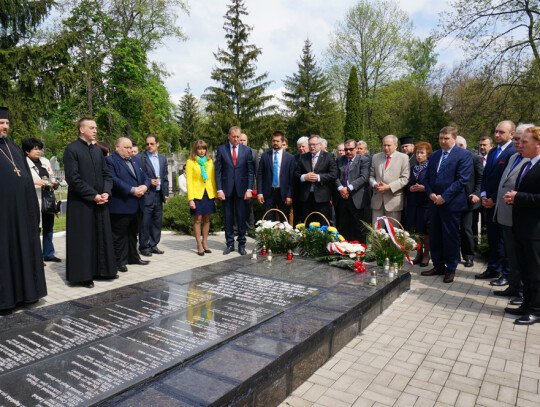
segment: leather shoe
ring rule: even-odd
[[[520,318],[517,319],[513,322],[517,325],[531,325],[535,323],[540,322],[540,315],[536,315],[528,313],[524,315]]]
[[[523,298],[521,295],[510,300],[509,303],[511,305],[516,305],[521,306],[523,303]]]
[[[421,272],[422,277],[423,276],[428,276],[441,275],[445,274],[443,273],[445,272],[437,270],[435,267],[431,269],[430,270]]]
[[[125,265],[123,265],[117,268],[119,269],[116,269],[120,272],[127,272],[128,270],[127,266]]]
[[[143,260],[139,258],[140,259],[138,259],[134,261],[128,262],[128,264],[145,265],[149,264],[150,261],[146,260]]]
[[[161,250],[156,247],[152,249],[151,252],[151,253],[160,254],[164,254],[164,251]]]
[[[474,265],[474,264],[473,260],[469,258],[465,260],[464,267],[473,267]]]
[[[505,313],[507,313],[513,315],[525,315],[526,313],[525,309],[521,306],[517,308],[511,308],[507,307],[504,309]]]
[[[44,258],[44,261],[51,262],[61,262],[61,259],[58,258],[54,256],[55,257],[48,258]]]
[[[213,252],[209,249],[204,249],[204,253],[211,253]]]
[[[475,275],[475,279],[484,279],[493,278],[497,278],[501,275],[498,272],[490,271],[487,270],[482,273],[477,275]]]
[[[142,251],[139,253],[143,256],[147,257],[151,257],[152,255],[153,254],[149,251],[145,250],[146,251]]]
[[[0,311],[0,316],[5,316],[10,315],[14,312],[10,309],[3,309],[1,310]]]
[[[241,255],[245,255],[247,254],[244,246],[239,246],[238,249],[239,254]]]
[[[504,286],[509,284],[508,279],[504,277],[501,277],[497,279],[490,282],[490,285],[495,286]]]
[[[224,255],[228,255],[229,254],[233,251],[234,251],[234,246],[227,246],[225,250],[223,252]]]
[[[509,287],[508,287],[504,290],[498,291],[494,291],[493,294],[497,296],[508,297],[514,297],[519,295],[519,292],[516,290]]]
[[[86,281],[81,283],[82,286],[88,288],[94,288],[94,282],[90,280],[91,281]]]
[[[453,282],[455,277],[455,273],[448,273],[447,275],[446,273],[443,279],[443,282],[446,283],[451,283]]]

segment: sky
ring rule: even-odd
[[[267,91],[271,94],[277,94],[283,87],[283,79],[297,71],[297,64],[305,41],[308,37],[313,44],[312,49],[318,62],[322,66],[324,52],[328,45],[330,36],[339,21],[343,20],[346,12],[358,2],[353,0],[246,0],[245,4],[249,15],[242,20],[253,28],[248,41],[263,50],[257,62],[258,74],[267,72],[272,83]],[[215,64],[214,54],[219,48],[226,48],[223,26],[228,0],[189,0],[190,15],[181,14],[177,21],[188,37],[187,41],[169,40],[149,55],[151,60],[162,64],[171,75],[164,81],[174,103],[181,98],[188,83],[194,95],[199,98],[208,86],[217,85],[210,78],[211,69]],[[414,25],[414,33],[423,39],[437,26],[440,12],[448,8],[446,1],[434,0],[396,0],[401,8],[408,13]],[[461,59],[461,52],[450,41],[438,46],[439,62],[446,65],[451,65],[457,60]]]

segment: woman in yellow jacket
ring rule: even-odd
[[[207,241],[210,225],[210,214],[215,213],[216,209],[214,200],[217,195],[217,191],[215,179],[213,161],[209,158],[207,145],[204,141],[199,140],[194,143],[190,157],[186,164],[186,168],[187,194],[189,202],[190,211],[194,218],[194,232],[197,243],[198,254],[202,256],[206,253],[211,253],[207,245]],[[202,220],[202,243],[201,240],[201,218]]]

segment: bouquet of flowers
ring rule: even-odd
[[[347,242],[349,241],[340,241],[336,242],[331,242],[327,244],[327,250],[332,254],[338,254],[346,256],[353,258],[364,255],[366,251],[366,245],[355,241]]]
[[[299,232],[292,227],[288,222],[284,222],[264,220],[259,220],[256,224],[255,232],[256,234],[257,246],[260,250],[264,245],[268,249],[272,250],[273,253],[286,253],[289,249],[294,250],[298,243],[300,236]]]
[[[307,228],[304,224],[298,224],[296,227],[300,234],[300,237],[298,245],[301,255],[305,255],[317,258],[321,258],[328,255],[327,247],[328,243],[343,241],[345,240],[338,232],[336,228],[331,226],[320,226],[320,223],[316,222],[312,222]]]

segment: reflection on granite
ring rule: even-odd
[[[328,328],[328,323],[325,321],[312,319],[295,315],[285,314],[261,326],[254,331],[256,333],[274,338],[281,339],[298,343],[306,340],[319,331],[324,328]]]
[[[38,315],[34,315],[26,311],[22,311],[9,315],[0,317],[0,333],[7,330],[13,330],[22,327],[24,327],[43,321]]]
[[[86,308],[92,307],[96,307],[109,304],[127,298],[141,294],[140,291],[134,289],[129,287],[123,287],[97,294],[92,295],[78,299],[73,301],[76,305],[79,304]]]
[[[45,307],[38,308],[26,311],[30,314],[46,320],[53,319],[72,314],[88,308],[88,307],[73,301],[69,301],[61,303],[52,305]]]
[[[214,351],[199,362],[194,365],[194,368],[203,370],[211,374],[215,374],[240,382],[244,381],[256,374],[272,362],[273,359],[260,356],[240,351],[227,345]]]
[[[358,334],[360,325],[359,321],[351,323],[348,326],[336,329],[332,338],[331,349],[331,355],[334,355],[348,343]]]
[[[183,396],[198,402],[207,405],[222,397],[236,387],[236,385],[219,379],[212,374],[205,374],[191,368],[185,368],[176,373],[171,373],[163,383],[161,387],[171,393]],[[158,405],[154,403],[149,405]]]
[[[187,270],[177,273],[162,277],[160,279],[177,284],[181,284],[181,285],[190,283],[200,279],[202,279],[213,276],[213,275],[226,270],[220,263],[216,263],[216,268],[221,270],[212,271],[207,269],[213,265],[198,267],[197,269],[193,269]]]
[[[306,317],[318,319],[326,321],[334,321],[343,316],[343,312],[329,309],[320,308],[312,305],[312,302],[302,306],[292,311],[295,314]]]
[[[128,287],[142,291],[151,291],[167,289],[171,283],[171,282],[165,280],[160,278],[149,280],[129,285]]]
[[[116,400],[102,404],[101,407],[149,407],[153,406],[166,407],[187,407],[200,406],[200,403],[186,401],[160,391],[154,387],[150,387],[146,389],[129,392],[122,400]]]
[[[259,392],[256,396],[254,406],[277,406],[286,398],[287,394],[287,377],[285,373],[275,380],[266,388]]]
[[[328,360],[330,354],[329,349],[329,340],[327,340],[322,343],[314,350],[294,365],[292,369],[292,390],[294,390],[307,379]]]
[[[232,345],[244,349],[250,350],[250,351],[267,355],[274,357],[278,357],[285,353],[293,347],[293,344],[273,339],[251,333],[243,336],[232,342]]]

